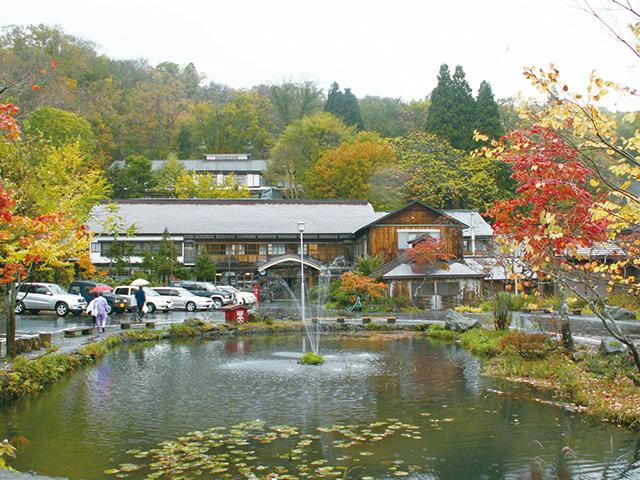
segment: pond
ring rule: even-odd
[[[409,338],[387,341],[348,337],[323,337],[319,344],[326,363],[318,368],[296,364],[307,342],[301,335],[223,340],[199,340],[128,346],[112,352],[98,363],[78,371],[34,397],[0,408],[0,438],[24,437],[30,444],[11,465],[18,469],[73,479],[132,478],[301,478],[380,479],[402,477],[417,479],[599,479],[640,478],[640,445],[637,436],[609,424],[601,424],[552,404],[554,400],[543,392],[482,377],[475,359],[455,345],[436,344],[427,339]],[[152,475],[151,463],[158,469],[174,468],[174,477]]]

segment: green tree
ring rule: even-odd
[[[506,132],[500,116],[500,111],[499,106],[495,100],[489,83],[484,80],[481,84],[476,102],[476,109],[474,125],[474,129],[488,138],[484,143],[480,143],[479,146],[489,145],[491,140],[499,140]]]
[[[276,113],[276,118],[275,123],[279,125],[283,129],[290,125],[294,120],[299,120],[307,116],[311,116],[322,109],[324,99],[322,91],[313,81],[305,81],[300,83],[296,83],[289,81],[285,81],[280,84],[270,86],[269,92],[271,103]]]
[[[475,101],[472,96],[471,89],[466,81],[464,72],[461,66],[457,66],[452,78],[447,65],[443,64],[440,68],[437,85],[430,95],[431,104],[426,124],[427,133],[434,134],[446,140],[456,149],[468,151],[474,148],[473,135],[473,128],[475,112]]]
[[[190,171],[185,171],[177,181],[176,186],[176,198],[249,198],[250,194],[248,188],[239,184],[235,177],[227,175],[220,183],[214,176],[194,173]]]
[[[364,122],[357,97],[351,91],[348,87],[343,93],[340,89],[338,83],[334,82],[331,87],[327,95],[327,99],[324,106],[324,111],[335,115],[343,120],[347,126],[355,126],[359,130],[364,130]]]
[[[376,132],[385,138],[393,138],[407,134],[410,130],[412,125],[410,120],[412,116],[407,106],[401,100],[387,97],[366,96],[358,102],[359,104],[364,123],[368,130]]]
[[[394,139],[392,143],[398,156],[398,165],[409,177],[403,188],[408,200],[420,200],[435,208],[444,209],[477,209],[484,210],[501,196],[496,184],[496,161],[485,156],[473,157],[464,152],[451,147],[447,142],[436,136],[423,133],[413,133],[407,136]]]
[[[208,254],[205,251],[198,256],[195,267],[193,273],[197,281],[214,281],[216,274],[216,264],[211,261]]]
[[[189,117],[186,121],[192,132],[193,142],[206,148],[206,151],[216,153],[252,153],[258,156],[266,155],[272,143],[271,136],[272,125],[269,119],[268,113],[270,107],[268,98],[261,98],[257,94],[244,91],[232,92],[230,103],[221,104],[206,102],[200,103],[190,110]]]
[[[140,198],[145,196],[148,191],[153,189],[154,185],[154,177],[152,174],[152,162],[143,156],[135,155],[125,158],[125,163],[123,169],[115,165],[107,171],[107,176],[111,185],[113,193],[113,198],[125,199],[128,198]]]
[[[188,173],[188,171],[182,162],[178,160],[176,155],[172,152],[169,156],[166,162],[153,172],[154,190],[159,192],[164,196],[171,198],[175,198],[177,194],[179,182],[185,173]]]
[[[340,145],[344,142],[350,142],[356,139],[356,127],[347,127],[338,117],[321,111],[312,117],[306,117],[293,123],[287,127],[272,150],[268,161],[265,176],[272,182],[285,187],[285,195],[291,198],[300,198],[304,195],[302,186],[308,174],[325,152]]]
[[[73,143],[78,142],[82,152],[90,153],[95,149],[94,138],[90,123],[84,118],[80,117],[74,113],[60,110],[49,107],[43,107],[32,113],[25,124],[24,131],[27,136],[34,137],[40,135],[45,139],[48,140],[53,147],[59,147]]]

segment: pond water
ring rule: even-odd
[[[326,363],[316,368],[296,364],[307,342],[301,335],[227,340],[199,340],[130,346],[115,350],[98,363],[76,372],[37,396],[0,408],[0,439],[22,436],[31,444],[11,465],[20,469],[73,479],[132,478],[265,478],[323,478],[378,479],[403,477],[415,479],[607,479],[640,478],[640,443],[636,435],[607,424],[600,424],[548,403],[543,393],[481,377],[476,360],[455,345],[437,345],[426,339],[376,341],[355,338],[323,337],[319,344]],[[174,468],[199,455],[199,464],[171,477],[149,477],[151,462],[161,468]],[[165,450],[145,457],[145,453],[166,441],[182,441],[181,450],[165,444]],[[132,473],[121,472],[120,464],[143,466]],[[114,469],[117,476],[103,472]]]

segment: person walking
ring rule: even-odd
[[[146,293],[141,285],[135,293],[135,298],[137,305],[134,311],[134,321],[141,322],[144,315],[143,309],[146,302]]]
[[[106,299],[102,296],[102,292],[99,292],[97,297],[94,300],[93,312],[95,312],[96,324],[99,332],[102,333],[104,330],[106,324],[107,316],[111,309]]]

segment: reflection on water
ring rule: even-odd
[[[79,371],[34,398],[0,409],[0,438],[23,436],[33,445],[12,464],[18,468],[74,479],[114,478],[101,472],[134,459],[124,452],[131,449],[149,449],[190,432],[258,420],[274,425],[297,427],[302,434],[318,435],[318,429],[344,424],[356,429],[388,419],[416,426],[416,431],[409,436],[397,435],[346,450],[327,435],[310,457],[357,470],[344,478],[394,478],[393,465],[400,463],[415,467],[408,479],[526,479],[549,478],[580,479],[640,477],[637,438],[621,429],[592,423],[580,415],[526,399],[530,392],[524,387],[501,384],[480,376],[475,360],[455,345],[439,346],[422,339],[381,342],[352,338],[322,338],[321,347],[326,363],[318,368],[298,365],[304,337],[292,336],[228,340],[175,342],[121,348],[98,363]],[[256,454],[265,465],[275,462],[275,444],[267,450],[258,446]],[[375,455],[359,458],[358,451],[365,449]],[[292,445],[282,445],[286,452]]]

